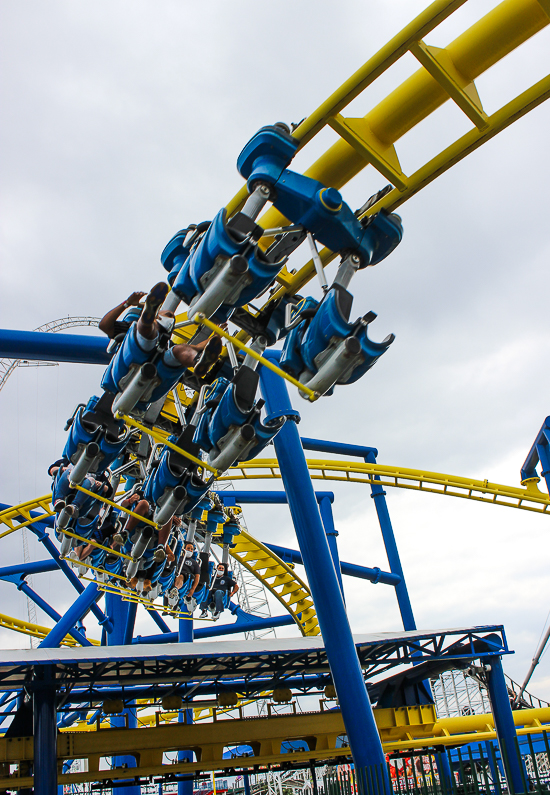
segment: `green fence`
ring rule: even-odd
[[[451,750],[443,748],[429,753],[392,757],[386,763],[393,791],[387,792],[386,779],[382,766],[357,771],[347,764],[327,768],[323,778],[324,795],[508,795],[519,795],[523,793],[550,793],[550,748],[547,733],[533,736],[527,735],[520,746],[517,742],[512,750],[515,759],[520,761],[521,790],[511,785],[509,749],[503,749],[502,756],[498,747],[492,743],[479,743]]]

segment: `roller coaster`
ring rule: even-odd
[[[85,395],[66,425],[67,438],[56,462],[43,462],[52,480],[52,493],[0,507],[0,538],[31,531],[45,551],[45,558],[0,568],[0,579],[14,585],[53,620],[52,628],[1,613],[0,625],[39,640],[38,648],[0,651],[4,734],[0,738],[0,790],[54,793],[59,785],[122,790],[131,795],[150,782],[192,795],[194,778],[223,771],[242,774],[245,793],[249,795],[251,772],[353,763],[355,792],[388,795],[409,786],[391,773],[390,759],[429,756],[432,765],[431,792],[466,793],[461,747],[491,775],[485,780],[490,792],[544,790],[536,754],[548,754],[550,706],[528,704],[525,686],[512,691],[503,674],[502,657],[510,653],[502,625],[423,631],[417,628],[387,505],[385,488],[414,490],[550,515],[550,421],[546,419],[523,465],[520,487],[380,464],[375,447],[299,436],[300,417],[287,388],[312,405],[361,380],[394,343],[393,334],[378,342],[371,339],[372,310],[352,321],[352,284],[393,253],[403,237],[403,221],[396,211],[435,179],[550,96],[550,76],[543,79],[489,115],[484,109],[474,79],[550,23],[547,0],[505,0],[443,49],[423,41],[467,0],[436,0],[300,123],[264,125],[244,146],[236,161],[244,186],[210,221],[188,223],[167,242],[149,293],[133,294],[98,322],[106,337],[59,333],[75,325],[96,325],[95,318],[78,318],[32,331],[0,331],[3,382],[20,362],[78,362],[106,367],[96,395]],[[316,480],[365,484],[372,495],[388,560],[388,570],[340,560],[332,511],[333,492],[314,490]],[[472,124],[470,130],[407,176],[394,146],[404,135],[445,103],[454,102]],[[344,601],[343,574],[394,588],[404,632],[352,635]],[[438,717],[431,680],[447,671],[466,671],[486,689],[492,714]],[[298,549],[261,542],[244,526],[243,505],[289,503]],[[346,109],[407,53],[418,61],[419,69],[363,117],[346,117]],[[255,617],[237,602],[236,566],[254,574],[284,611],[283,616]],[[62,615],[32,588],[28,578],[60,569],[79,595]],[[342,188],[370,165],[382,186],[355,211],[346,203]],[[302,173],[292,168],[294,157],[328,126],[340,139]],[[292,623],[301,637],[227,640],[226,635],[259,632]],[[134,636],[137,609],[147,611],[159,629],[158,635]],[[235,490],[234,482],[281,479],[284,490]],[[269,699],[268,715],[251,719],[242,708]],[[303,291],[316,278],[322,294],[321,301]],[[321,708],[299,713],[296,698],[310,706],[316,696]],[[289,266],[305,249],[308,253],[300,269]],[[535,756],[532,771],[525,759],[525,742]],[[89,638],[84,618],[98,624]],[[87,762],[82,771],[71,768],[75,759]],[[329,457],[306,459],[305,450]],[[234,622],[217,622],[229,612]],[[276,456],[263,457],[271,444]]]

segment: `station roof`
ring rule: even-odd
[[[209,641],[152,645],[46,649],[0,650],[0,687],[7,689],[18,688],[29,682],[33,669],[47,665],[54,666],[54,674],[60,685],[71,682],[80,687],[137,686],[200,682],[247,684],[275,677],[282,683],[288,678],[304,677],[330,673],[326,652],[321,636],[295,638],[224,641]],[[453,629],[354,635],[354,640],[366,679],[400,665],[431,661],[465,661],[490,655],[509,653],[503,627],[497,625]]]

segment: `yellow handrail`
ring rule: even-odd
[[[151,436],[155,439],[194,463],[218,476],[219,471],[200,459],[169,441],[166,437],[157,430],[153,428],[149,428],[140,423],[136,420],[124,414],[117,413],[117,417],[123,420],[126,424],[130,425]]]
[[[197,313],[193,318],[195,322],[204,325],[221,336],[241,350],[245,352],[261,364],[292,384],[305,394],[307,394],[310,401],[316,401],[320,396],[320,394],[310,389],[288,374],[268,359],[265,358],[247,346],[236,337],[232,336],[208,319],[201,313]]]

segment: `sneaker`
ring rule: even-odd
[[[146,579],[145,578],[143,582],[142,593],[146,595],[151,591],[153,587],[151,581],[152,580]]]
[[[165,559],[166,557],[166,553],[164,547],[159,545],[156,549],[153,554],[153,560],[157,563],[162,563]]]
[[[119,531],[114,534],[112,539],[113,543],[122,546],[126,543],[127,539],[127,533],[124,531]]]
[[[159,282],[152,288],[147,297],[142,311],[141,318],[148,325],[153,323],[156,317],[158,309],[163,303],[169,291],[169,288],[167,284],[163,282]]]
[[[222,338],[216,334],[210,338],[205,347],[195,361],[194,368],[194,374],[199,378],[203,378],[218,359],[221,353],[223,346]]]
[[[202,619],[206,619],[208,616],[208,611],[206,610],[202,610],[200,615],[199,618]]]
[[[55,503],[53,507],[54,513],[58,514],[62,511],[66,504],[64,499],[58,499]]]
[[[168,595],[170,599],[174,600],[178,598],[179,596],[179,592],[177,588],[174,587],[170,590]]]
[[[217,621],[218,620],[220,616],[220,612],[219,611],[215,611],[212,615],[212,619],[213,621]]]

